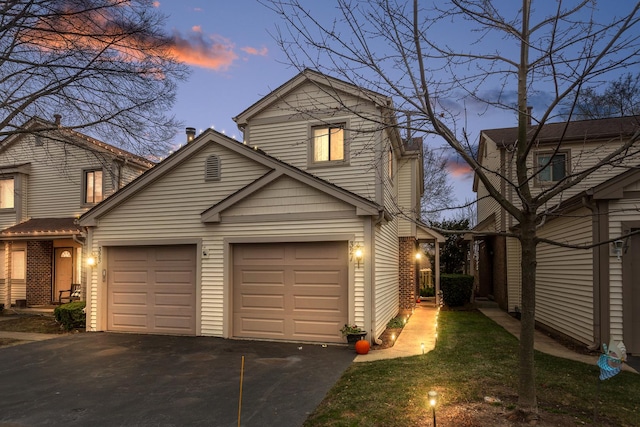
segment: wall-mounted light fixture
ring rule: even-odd
[[[628,238],[624,239],[619,239],[612,242],[611,241],[612,247],[612,253],[616,256],[618,260],[621,260],[622,256],[622,255],[626,253],[628,248]]]
[[[416,262],[417,260],[418,262],[421,260],[422,254],[420,252],[417,252],[415,255]]]
[[[361,245],[358,243],[351,242],[350,245],[349,249],[350,257],[350,261],[354,261],[357,263],[357,267],[360,268],[360,263],[363,262],[363,251]]]
[[[97,252],[92,252],[89,256],[86,261],[88,266],[92,267],[96,265],[102,261],[101,258],[101,247],[99,247]]]

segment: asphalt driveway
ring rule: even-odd
[[[245,355],[241,422],[241,426],[300,426],[353,360],[355,354],[344,347],[232,340],[204,337],[183,337],[98,333],[84,333],[12,347],[0,348],[0,426],[76,425],[81,426],[185,426],[190,425],[237,426],[241,363],[241,357]]]

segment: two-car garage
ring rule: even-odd
[[[346,241],[334,242],[308,242],[240,244],[231,245],[232,257],[232,333],[233,337],[281,340],[328,342],[343,342],[338,330],[348,320],[348,251]],[[107,331],[186,335],[196,335],[197,273],[197,245],[160,245],[156,246],[128,246],[108,247],[107,292]]]

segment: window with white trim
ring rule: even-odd
[[[84,193],[83,202],[86,204],[97,204],[103,200],[103,170],[88,170],[84,172]]]
[[[0,179],[0,209],[7,209],[14,208],[15,189],[14,178],[6,178],[4,179]]]
[[[312,163],[324,163],[339,162],[343,163],[345,160],[345,133],[344,124],[330,125],[312,127],[311,131],[312,151]]]
[[[567,176],[568,164],[567,160],[568,156],[568,152],[559,152],[555,153],[538,153],[536,158],[538,171],[537,180],[540,182],[558,182]]]

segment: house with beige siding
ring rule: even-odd
[[[87,329],[91,331],[115,331],[333,343],[345,342],[339,329],[346,323],[359,325],[372,341],[382,334],[388,321],[401,311],[415,307],[417,290],[415,255],[419,241],[440,241],[443,237],[418,222],[423,179],[421,142],[403,140],[389,111],[390,99],[306,69],[234,118],[245,137],[241,143],[209,128],[196,137],[193,128],[187,128],[189,142],[155,167],[81,217],[78,223],[87,230],[88,248],[98,261],[88,272]]]
[[[107,144],[60,126],[58,116],[55,123],[35,118],[24,125],[21,132],[6,138],[0,145],[0,303],[7,307],[18,305],[38,306],[59,303],[61,294],[68,301],[73,284],[83,285],[83,245],[85,233],[75,222],[79,216],[152,166],[151,162]],[[82,297],[83,286],[77,286],[76,295]]]
[[[611,339],[623,340],[629,353],[640,354],[640,258],[640,236],[628,234],[640,228],[640,158],[632,146],[629,157],[600,169],[574,187],[558,195],[544,210],[548,213],[538,229],[538,237],[565,245],[561,246],[543,242],[537,245],[536,322],[541,326],[584,345],[595,348]],[[530,160],[531,169],[540,172],[533,185],[534,191],[553,185],[564,177],[584,171],[625,142],[637,137],[640,127],[640,116],[627,117],[548,124],[544,126]],[[489,196],[481,182],[475,180],[474,185],[478,201],[478,219],[476,243],[476,295],[493,297],[505,311],[518,313],[520,305],[520,247],[517,239],[493,234],[511,230],[519,224]],[[482,131],[478,155],[483,166],[488,170],[498,172],[493,178],[503,194],[513,201],[515,189],[505,181],[498,181],[498,174],[514,179],[513,149],[517,133],[516,127]],[[576,249],[568,246],[588,246],[604,242],[589,249]]]

